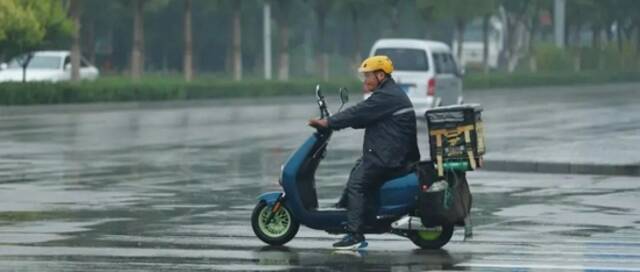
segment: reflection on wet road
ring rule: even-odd
[[[461,230],[457,230],[451,243],[439,251],[419,251],[409,240],[391,235],[370,235],[370,249],[359,255],[332,252],[330,245],[337,237],[302,227],[296,238],[284,248],[267,247],[252,235],[249,218],[256,196],[262,192],[279,189],[276,182],[280,164],[313,131],[305,126],[305,120],[315,113],[313,101],[306,98],[296,98],[283,101],[274,99],[258,103],[242,100],[210,102],[127,104],[57,107],[53,106],[4,109],[0,121],[0,268],[10,271],[55,271],[296,270],[340,271],[357,270],[384,271],[467,270],[493,271],[564,270],[640,271],[640,205],[640,187],[636,177],[582,176],[477,172],[468,174],[474,198],[474,237],[464,242]],[[360,132],[347,130],[334,135],[328,156],[319,170],[317,183],[321,202],[328,203],[335,201],[346,180],[348,171],[359,152]]]

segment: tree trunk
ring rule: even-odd
[[[132,9],[134,17],[133,28],[133,43],[131,57],[131,76],[133,80],[139,80],[143,74],[144,66],[144,18],[143,16],[145,0],[132,0]]]
[[[83,28],[86,27],[86,36],[85,43],[84,43],[86,47],[86,55],[88,59],[92,64],[96,65],[96,57],[95,46],[96,42],[95,37],[95,23],[96,22],[92,21],[87,24],[83,24]]]
[[[511,35],[510,47],[507,62],[507,69],[508,73],[513,73],[518,65],[521,57],[520,52],[521,48],[520,48],[524,33],[524,27],[520,20],[513,19],[512,24],[513,30],[510,35]]]
[[[71,0],[70,5],[70,10],[71,16],[73,23],[73,34],[72,32],[73,39],[70,56],[71,60],[71,82],[78,82],[80,79],[80,60],[81,56],[80,47],[80,31],[81,27],[80,14],[80,0]]]
[[[611,29],[610,27],[604,27],[605,31],[607,40],[607,46],[609,46],[612,42],[614,38],[614,34]],[[608,22],[604,25],[606,26],[610,26],[612,22]]]
[[[536,37],[539,26],[538,22],[539,12],[539,8],[537,5],[534,13],[533,18],[531,21],[531,25],[529,33],[528,44],[527,48],[528,52],[529,60],[529,68],[531,72],[537,72],[537,60],[535,57],[535,37]]]
[[[241,36],[241,1],[235,0],[233,2],[232,30],[232,39],[233,43],[232,47],[233,51],[233,76],[234,80],[238,81],[242,79],[242,59]]]
[[[564,37],[564,48],[567,48],[572,46],[571,37],[571,28],[573,27],[573,23],[570,21],[566,21],[565,26]]]
[[[26,82],[27,74],[27,68],[30,62],[33,57],[33,52],[28,52],[25,56],[24,58],[20,58],[20,59],[18,62],[22,68],[22,81],[23,83]]]
[[[639,19],[637,23],[636,21],[636,57],[637,59],[640,58],[640,21]]]
[[[279,12],[278,21],[279,49],[278,79],[284,81],[289,80],[289,24],[288,20],[289,10],[289,2],[280,2],[278,6],[280,8]]]
[[[316,8],[316,12],[318,21],[318,40],[319,38],[318,46],[319,48],[317,57],[318,59],[319,72],[321,73],[323,80],[328,81],[329,77],[328,64],[328,57],[325,38],[325,27],[326,11],[326,7],[324,4],[323,0],[319,0],[318,5]]]
[[[168,73],[169,71],[168,56],[167,49],[167,45],[165,44],[160,45],[162,46],[162,72],[164,73]]]
[[[457,51],[457,58],[459,62],[459,65],[463,66],[464,64],[463,55],[464,34],[465,28],[465,23],[464,19],[460,18],[459,17],[456,21],[456,31],[458,44]]]
[[[600,49],[600,43],[601,35],[600,37],[601,31],[600,26],[596,24],[594,24],[591,29],[592,31],[592,48],[598,50]]]
[[[392,1],[391,20],[391,31],[392,31],[391,35],[395,37],[399,36],[398,31],[399,33],[399,8],[398,6],[400,1],[398,0],[394,0]]]
[[[306,75],[311,75],[315,72],[317,73],[315,66],[314,56],[316,55],[316,50],[317,44],[314,43],[313,37],[311,29],[304,29],[304,40],[303,44],[304,44],[303,48],[304,54],[304,70]]]
[[[505,30],[504,34],[503,50],[499,54],[499,67],[502,69],[508,70],[508,64],[511,57],[513,39],[514,33],[513,20],[511,14],[507,13],[505,23]]]
[[[106,58],[103,63],[101,69],[105,72],[111,72],[114,70],[113,65],[114,52],[113,48],[115,47],[114,44],[115,40],[114,39],[114,30],[112,26],[110,26],[107,32],[108,48]]]
[[[582,69],[582,61],[580,51],[581,53],[582,43],[582,36],[583,24],[579,22],[576,26],[575,40],[576,44],[576,52],[574,56],[573,55],[574,61],[574,71],[579,73]]]
[[[354,34],[353,36],[354,40],[354,49],[353,53],[354,63],[356,67],[362,60],[361,51],[360,53],[361,44],[360,39],[361,41],[361,35],[358,24],[358,7],[354,5],[350,6],[350,10],[352,17],[353,30]]]
[[[623,38],[622,25],[619,19],[617,22],[616,32],[617,44],[617,45],[619,52],[622,52],[623,50]]]
[[[599,24],[595,24],[592,28],[593,35],[592,39],[592,47],[596,53],[597,63],[597,69],[602,70],[604,65],[603,56],[602,57],[601,46],[601,42],[602,36],[601,38],[602,31],[601,27]]]
[[[185,81],[188,82],[192,81],[193,77],[193,71],[192,48],[192,0],[184,0],[184,24],[183,22],[184,30],[184,58],[183,60]]]
[[[488,61],[489,53],[489,26],[491,15],[487,14],[483,16],[483,21],[482,25],[483,37],[482,36],[483,42],[483,64],[484,74],[488,74],[490,69]]]

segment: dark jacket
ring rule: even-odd
[[[405,93],[395,82],[391,77],[384,80],[369,98],[328,118],[329,129],[336,130],[348,127],[365,129],[362,159],[369,161],[381,167],[403,167],[412,162],[419,161],[420,157],[417,145],[417,133],[415,113],[411,102]]]

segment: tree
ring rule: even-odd
[[[400,0],[385,0],[386,4],[390,7],[391,11],[391,35],[398,35],[399,29],[399,8]]]
[[[37,47],[40,48],[68,48],[70,42],[72,37],[73,29],[74,25],[68,16],[68,13],[64,1],[54,0],[22,0],[17,2],[20,2],[26,9],[32,10],[44,31],[44,37]]]
[[[522,55],[521,50],[523,37],[524,27],[523,23],[530,7],[530,0],[515,1],[507,0],[502,0],[501,3],[506,12],[506,47],[502,53],[507,62],[506,64],[508,73],[510,73],[514,71]]]
[[[537,62],[535,56],[535,37],[540,29],[540,17],[544,10],[550,12],[552,9],[553,2],[549,0],[539,0],[531,3],[531,4],[527,10],[527,16],[524,17],[522,22],[526,29],[527,29],[528,35],[527,41],[528,45],[526,50],[528,55],[530,69],[533,73],[537,71]]]
[[[133,17],[133,33],[131,53],[131,76],[133,80],[139,80],[142,76],[144,72],[145,62],[145,47],[144,20],[145,8],[152,10],[158,10],[164,8],[168,4],[168,0],[131,0],[131,5]]]
[[[482,16],[495,10],[495,4],[491,1],[456,0],[418,0],[417,3],[418,8],[438,18],[453,18],[456,30],[456,36],[457,50],[456,55],[458,60],[462,61],[462,56],[465,28],[469,21],[479,16]]]
[[[37,18],[33,11],[20,4],[17,0],[8,0],[6,1],[0,1],[0,50],[5,57],[10,57],[20,53],[34,49],[41,43],[45,35],[45,30],[41,23]]]
[[[329,0],[315,0],[313,8],[317,19],[318,35],[317,49],[316,54],[319,71],[326,82],[329,78],[329,71],[328,67],[329,63],[329,58],[327,50],[326,31],[326,18],[329,11],[334,2]]]
[[[72,31],[72,22],[67,18],[60,1],[50,0],[43,0],[39,1],[31,0],[4,0],[0,2],[0,54],[4,57],[12,57],[19,54],[22,56],[17,59],[23,70],[23,81],[26,81],[26,70],[32,57],[31,51],[35,50],[40,47],[48,47],[54,44],[65,43],[70,36]]]
[[[146,0],[132,0],[131,5],[134,20],[133,21],[133,44],[131,54],[131,76],[133,80],[139,80],[144,72],[144,7]]]
[[[192,26],[191,28],[192,20],[192,0],[184,0],[184,24],[184,57],[183,61],[184,65],[184,73],[185,81],[190,82],[193,78],[192,50]]]
[[[276,18],[278,29],[278,80],[289,80],[289,32],[290,34],[289,25],[289,13],[293,0],[277,0],[279,1],[274,1],[275,5],[274,5],[276,13]]]
[[[241,31],[241,1],[237,0],[232,0],[232,20],[231,24],[233,61],[233,74],[234,80],[238,81],[242,79],[242,54]]]
[[[426,0],[417,0],[416,4],[418,12],[422,18],[423,20],[427,25],[426,30],[427,28],[427,32],[425,36],[430,39],[431,39],[433,35],[432,34],[430,30],[433,29],[429,26],[434,24],[436,18],[434,14],[434,6],[430,1]]]
[[[81,5],[79,0],[70,0],[70,14],[74,24],[73,37],[73,41],[72,46],[70,51],[71,65],[71,81],[76,82],[80,80],[80,61],[81,57],[80,40],[80,30],[81,26],[80,21],[80,5]]]
[[[353,27],[353,48],[352,55],[354,64],[357,65],[362,61],[361,45],[362,37],[361,32],[359,26],[362,13],[366,13],[369,9],[367,9],[368,5],[366,4],[370,3],[370,0],[348,0],[339,2],[342,4],[341,8],[346,9],[351,18],[351,22]]]

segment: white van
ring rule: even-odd
[[[462,84],[461,73],[448,45],[442,42],[413,39],[381,39],[374,43],[369,56],[380,55],[387,55],[393,63],[394,67],[393,77],[408,95],[414,106],[416,116],[423,117],[427,109],[435,107],[463,103]]]

